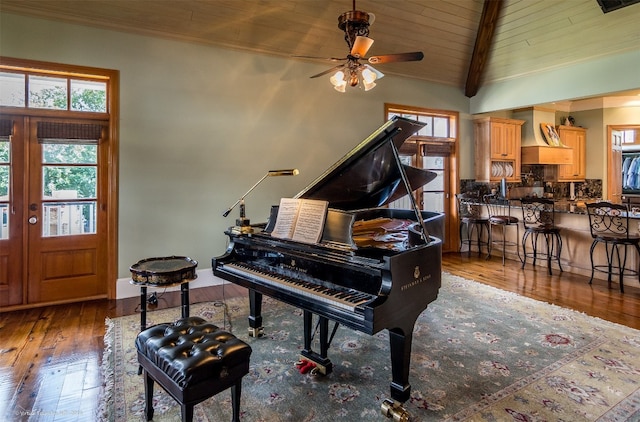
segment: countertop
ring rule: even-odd
[[[587,215],[586,203],[590,203],[600,201],[600,199],[594,198],[588,198],[590,199],[578,200],[573,201],[568,199],[562,199],[554,200],[554,205],[555,211],[559,213],[579,214]],[[519,199],[513,198],[510,201],[512,207],[516,208],[520,208]],[[640,213],[637,215],[632,214],[631,217],[640,218]]]

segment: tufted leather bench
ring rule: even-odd
[[[173,323],[164,323],[152,326],[138,334],[135,342],[139,363],[144,370],[145,396],[145,414],[148,421],[152,420],[154,411],[152,405],[154,380],[181,405],[182,422],[191,422],[193,418],[193,406],[231,387],[233,414],[233,422],[239,422],[242,377],[248,373],[250,357],[252,350],[250,346],[229,333],[199,317],[190,317],[180,319]]]

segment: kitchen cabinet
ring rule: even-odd
[[[573,150],[573,164],[567,165],[558,165],[558,181],[566,182],[569,181],[584,181],[586,177],[586,129],[578,127],[566,126],[557,126],[557,130],[562,143]]]
[[[476,181],[487,182],[500,180],[504,178],[510,182],[520,182],[521,155],[520,157],[522,124],[526,121],[520,120],[492,117],[485,117],[474,120],[475,156],[475,175]]]

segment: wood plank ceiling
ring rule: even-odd
[[[596,0],[504,0],[499,11],[494,9],[494,18],[481,26],[484,0],[358,0],[355,8],[376,15],[369,35],[375,42],[368,55],[423,51],[426,58],[420,62],[381,64],[378,69],[384,73],[419,79],[457,87],[471,97],[480,85],[577,63],[612,54],[640,50],[640,4],[635,4],[604,14]],[[342,32],[337,27],[337,17],[352,9],[352,0],[161,0],[1,0],[0,8],[5,12],[32,16],[147,35],[181,40],[286,57],[294,56],[345,57],[348,51]],[[493,39],[475,39],[488,35],[482,29],[493,29]],[[477,58],[472,64],[475,49]],[[332,63],[317,59],[318,63]]]

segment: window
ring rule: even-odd
[[[107,81],[88,77],[61,76],[42,72],[36,73],[32,70],[28,71],[6,66],[0,66],[0,106],[18,107],[36,109],[43,109],[67,111],[94,112],[107,113]]]
[[[419,139],[424,140],[428,139],[442,141],[455,141],[456,136],[457,118],[458,113],[434,110],[405,106],[385,104],[385,114],[387,119],[397,115],[403,117],[419,121],[426,124],[416,135],[413,139]]]
[[[10,188],[10,166],[11,164],[9,136],[0,136],[0,220],[0,239],[9,239],[9,206],[10,200],[9,196]]]
[[[101,125],[45,122],[38,122],[38,136],[42,154],[42,190],[41,197],[43,209],[42,235],[46,237],[97,233],[96,215],[98,192],[98,145],[102,129]]]

